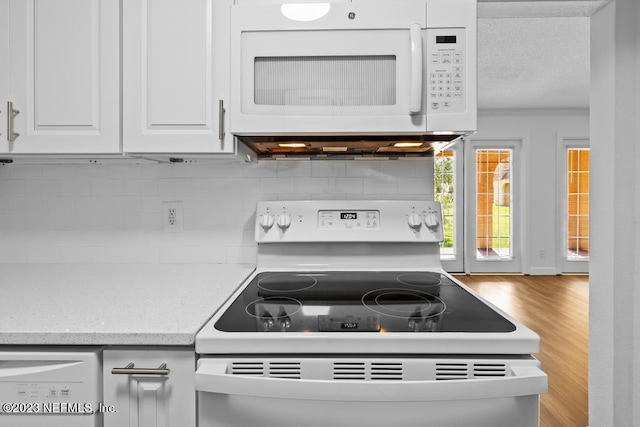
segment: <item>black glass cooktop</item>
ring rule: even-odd
[[[279,272],[258,274],[223,314],[215,324],[216,329],[227,332],[417,332],[494,332],[503,333],[515,331],[514,325],[446,276],[432,272],[367,272],[315,272],[301,273]]]

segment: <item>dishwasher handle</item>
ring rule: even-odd
[[[202,364],[195,373],[196,391],[233,395],[273,398],[334,401],[367,401],[410,402],[445,401],[483,399],[534,395],[547,392],[547,375],[538,367],[512,367],[510,376],[487,379],[479,379],[436,381],[432,380],[418,381],[311,380],[240,376],[227,373],[227,365],[220,363]]]

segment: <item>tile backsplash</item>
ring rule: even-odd
[[[0,263],[255,263],[254,214],[256,202],[263,200],[336,199],[406,199],[433,200],[433,158],[399,160],[289,160],[265,161],[251,165],[237,163],[40,165],[0,165]],[[182,201],[183,231],[163,231],[162,204],[168,201]]]

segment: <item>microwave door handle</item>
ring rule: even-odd
[[[422,90],[423,66],[421,29],[420,24],[415,23],[410,26],[411,59],[411,77],[409,114],[416,114],[421,111],[422,101]]]
[[[235,375],[228,372],[226,363],[202,364],[197,370],[195,375],[196,391],[201,392],[271,398],[319,400],[408,402],[413,401],[451,401],[472,399],[503,398],[518,396],[536,395],[547,391],[547,375],[538,367],[512,367],[510,376],[475,380],[475,379],[439,381],[435,380],[413,381],[376,381],[354,380],[347,381],[291,379]]]

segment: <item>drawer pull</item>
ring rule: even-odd
[[[162,363],[158,368],[135,368],[133,361],[122,368],[113,368],[111,372],[112,374],[121,375],[153,375],[168,376],[171,370],[168,368],[166,363]]]

